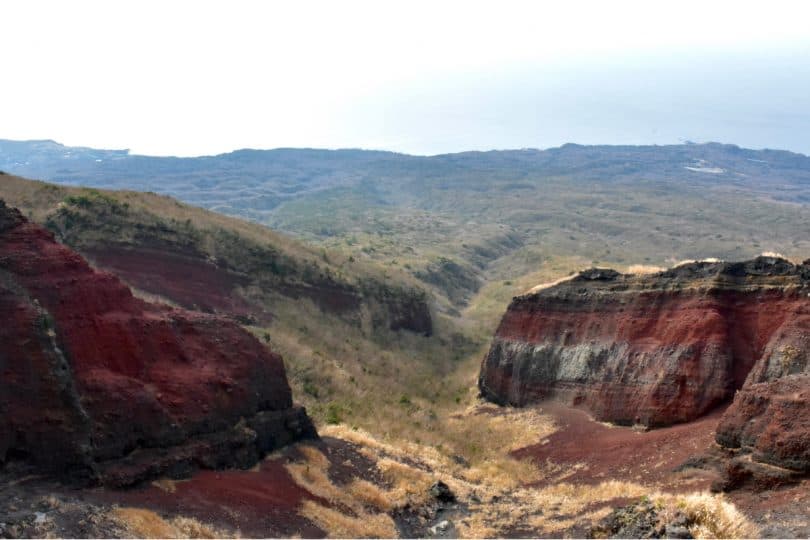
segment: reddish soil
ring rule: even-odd
[[[146,508],[168,517],[179,515],[196,518],[206,524],[210,524],[247,537],[288,537],[299,535],[305,538],[319,538],[325,536],[325,532],[297,513],[297,509],[305,499],[316,500],[322,504],[327,502],[316,497],[297,484],[284,467],[287,456],[264,460],[257,471],[201,471],[188,480],[176,482],[173,493],[152,484],[127,491],[98,489],[89,497],[100,503]]]
[[[247,302],[237,291],[238,287],[245,286],[249,280],[219,267],[199,256],[140,248],[128,249],[105,246],[104,249],[91,248],[82,250],[97,266],[116,275],[137,289],[166,298],[185,308],[208,312],[226,313],[238,316],[259,316],[268,322],[271,316],[260,308]]]
[[[570,472],[572,467],[584,465],[562,481],[578,484],[595,484],[614,479],[637,482],[668,493],[707,491],[720,474],[712,460],[722,460],[723,452],[714,441],[715,429],[724,412],[720,410],[693,422],[649,431],[637,431],[627,427],[611,426],[593,420],[585,411],[551,401],[542,403],[542,410],[554,417],[560,429],[540,443],[515,451],[514,456],[562,467],[561,473]],[[776,489],[758,490],[756,485],[726,493],[725,497],[761,528],[762,537],[810,537],[810,478],[796,484]],[[630,503],[632,499],[616,499],[606,503],[614,507]],[[536,483],[540,487],[556,482],[557,475],[552,475],[549,479]],[[681,467],[686,461],[694,466]],[[574,536],[584,535],[585,528]],[[599,503],[592,510],[605,504]]]
[[[284,467],[286,463],[300,459],[300,455],[295,447],[287,447],[276,456],[264,460],[257,469],[249,471],[230,470],[220,471],[201,471],[189,479],[173,483],[175,491],[169,491],[156,485],[146,485],[130,490],[98,489],[90,493],[89,500],[99,504],[115,504],[149,509],[168,517],[179,515],[194,517],[201,521],[247,537],[287,537],[299,535],[305,538],[319,538],[325,536],[324,532],[296,511],[304,500],[313,500],[324,506],[333,506],[330,502],[314,495],[296,483]],[[375,464],[357,450],[357,446],[342,440],[328,437],[311,443],[324,453],[330,464],[328,473],[331,481],[340,486],[356,478],[362,478],[382,486],[383,481]]]
[[[707,489],[718,473],[690,468],[683,472],[674,472],[676,468],[690,458],[701,455],[714,445],[714,430],[723,411],[717,411],[695,422],[647,431],[638,431],[628,427],[612,426],[595,421],[584,411],[553,402],[544,402],[542,411],[552,415],[560,429],[540,443],[513,452],[516,457],[532,459],[542,465],[549,464],[563,467],[562,472],[569,472],[572,467],[584,466],[565,478],[565,482],[592,484],[614,479],[637,482],[644,484],[666,486],[667,490],[680,489],[696,490]],[[554,482],[557,475],[552,475],[548,480],[540,481],[538,485]]]

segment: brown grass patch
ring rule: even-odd
[[[329,537],[336,538],[393,538],[397,536],[396,528],[391,518],[385,514],[364,514],[356,517],[350,516],[337,510],[323,506],[309,500],[304,502],[299,512],[322,529],[328,532]]]
[[[113,509],[112,514],[127,530],[132,532],[135,536],[143,538],[180,538],[179,531],[160,516],[154,512],[146,509],[124,507]]]
[[[498,536],[509,530],[530,530],[546,534],[560,533],[577,524],[594,524],[610,512],[609,507],[588,512],[585,509],[595,503],[610,501],[619,497],[640,496],[650,491],[643,486],[631,483],[611,481],[594,486],[562,483],[541,489],[521,488],[505,491],[496,499],[483,500],[481,504],[471,506],[472,513],[471,517],[460,522],[459,531],[462,537],[478,538]]]
[[[393,507],[392,497],[390,493],[376,485],[363,479],[354,479],[345,488],[351,497],[369,507],[385,512],[390,511]]]
[[[566,276],[552,281],[539,284],[532,287],[527,291],[523,294],[532,294],[552,287],[571,280],[577,275],[575,273],[574,275]]]
[[[467,497],[474,493],[479,497],[498,497],[539,478],[541,470],[530,460],[516,460],[508,454],[512,451],[535,443],[557,430],[553,420],[538,408],[512,409],[478,401],[462,411],[441,419],[442,444],[434,446],[398,440],[384,442],[365,431],[341,425],[327,426],[321,429],[322,434],[347,440],[361,447],[362,452],[375,462],[391,486],[387,493],[392,506],[421,503],[427,499],[430,485],[437,480],[443,480],[458,496]],[[450,458],[454,455],[464,456],[471,465],[465,466]]]
[[[435,476],[416,467],[387,458],[382,458],[377,461],[377,465],[385,477],[393,486],[389,493],[392,506],[403,506],[407,504],[417,504],[425,502],[429,496],[429,488],[435,480]]]
[[[640,496],[649,492],[644,486],[620,482],[606,482],[597,486],[578,486],[570,484],[559,484],[543,489],[526,488],[526,482],[536,479],[540,473],[533,464],[508,458],[508,451],[531,443],[555,431],[554,423],[538,409],[502,410],[487,404],[478,404],[453,417],[451,429],[459,429],[463,426],[473,426],[479,431],[474,440],[489,443],[492,452],[468,467],[460,466],[433,447],[421,447],[412,443],[402,445],[382,442],[366,432],[339,425],[325,427],[322,434],[344,439],[361,446],[361,451],[375,462],[391,487],[383,493],[392,507],[424,503],[429,497],[429,488],[434,481],[441,480],[448,484],[455,494],[470,505],[471,515],[457,523],[461,536],[474,538],[499,536],[505,531],[520,527],[546,532],[562,531],[580,520],[598,520],[606,514],[602,509],[580,516],[589,504],[626,496]],[[539,517],[536,511],[552,507],[555,511]],[[464,430],[456,435],[465,437]]]
[[[363,480],[356,480],[345,486],[336,486],[328,476],[329,462],[325,455],[316,448],[308,445],[299,445],[298,450],[304,455],[302,461],[285,465],[296,482],[313,494],[329,502],[333,507],[328,507],[311,500],[304,501],[298,512],[327,532],[332,537],[350,538],[391,537],[396,536],[396,528],[391,517],[384,513],[393,507],[391,496],[381,488]]]
[[[722,494],[715,495],[703,492],[680,496],[664,495],[658,495],[653,499],[664,506],[664,518],[676,512],[682,512],[693,523],[690,527],[690,531],[695,538],[705,538],[709,539],[724,538],[756,538],[759,534],[757,527],[751,522],[731,503],[725,500]]]
[[[175,517],[167,520],[151,510],[131,507],[118,507],[111,510],[112,517],[134,537],[143,538],[200,538],[205,539],[226,537],[224,533],[202,523],[195,519],[181,516]]]
[[[627,267],[626,273],[630,274],[639,275],[643,275],[657,273],[666,270],[666,268],[660,266],[639,264],[634,264]]]

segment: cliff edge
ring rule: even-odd
[[[588,409],[598,420],[655,427],[693,420],[723,404],[731,403],[717,428],[717,441],[723,446],[751,451],[756,459],[791,469],[810,470],[810,269],[810,263],[795,265],[781,258],[764,256],[745,262],[693,262],[650,275],[625,275],[609,269],[590,269],[560,283],[514,299],[503,318],[480,371],[479,387],[484,397],[497,403],[519,406],[553,397]]]
[[[250,467],[264,454],[297,439],[318,436],[304,410],[294,405],[281,358],[236,324],[228,319],[141,301],[113,275],[93,270],[80,255],[55,241],[53,235],[0,201],[0,311],[6,320],[0,328],[0,465],[9,460],[25,460],[41,470],[85,481],[123,486],[161,475],[184,476],[197,468]]]

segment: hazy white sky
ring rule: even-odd
[[[746,146],[786,148],[810,154],[810,2],[610,1],[494,2],[408,1],[241,2],[97,1],[44,2],[3,0],[0,7],[3,82],[0,86],[0,138],[48,138],[72,145],[131,149],[136,153],[190,155],[217,153],[244,147],[267,148],[286,146],[379,148],[426,154],[473,149],[555,146],[564,143],[669,143],[684,139],[732,142]]]

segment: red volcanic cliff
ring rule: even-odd
[[[92,270],[79,255],[54,241],[52,235],[0,201],[0,310],[5,320],[0,330],[0,463],[9,459],[28,459],[43,469],[118,485],[130,484],[159,474],[180,475],[199,467],[251,466],[262,454],[299,438],[317,436],[303,408],[293,406],[282,360],[236,324],[221,318],[148,303],[137,298],[114,276]]]
[[[587,408],[599,419],[624,424],[659,426],[692,420],[721,404],[734,400],[718,427],[717,440],[725,446],[751,449],[759,459],[791,468],[807,469],[810,464],[810,409],[807,398],[810,376],[808,329],[810,325],[810,265],[797,266],[779,258],[761,257],[742,263],[692,263],[651,275],[623,275],[611,270],[591,269],[570,280],[514,299],[499,326],[492,346],[483,363],[478,384],[483,395],[494,402],[519,406],[553,396]]]

